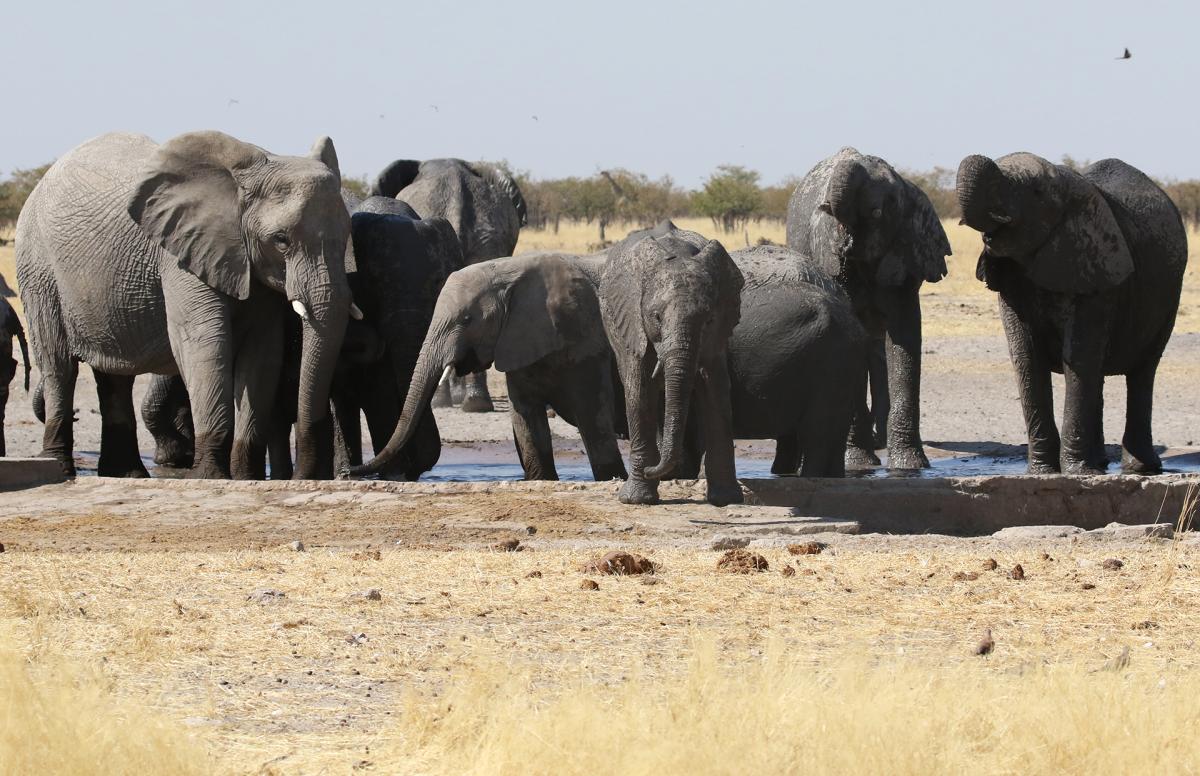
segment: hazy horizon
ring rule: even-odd
[[[1193,98],[1200,57],[1191,40],[1200,26],[1198,5],[1163,3],[954,3],[789,6],[760,2],[678,5],[612,2],[601,8],[574,8],[545,0],[504,4],[454,3],[408,8],[348,4],[211,2],[202,5],[134,0],[117,12],[97,4],[76,9],[54,0],[3,11],[0,21],[7,33],[0,60],[10,77],[0,131],[0,176],[49,161],[90,137],[112,130],[140,131],[160,141],[190,129],[219,129],[278,153],[302,153],[323,133],[334,138],[344,174],[372,176],[392,159],[447,157],[501,160],[541,178],[588,174],[618,166],[695,187],[720,163],[757,169],[767,184],[804,171],[842,146],[853,145],[906,169],[954,168],[966,154],[1029,150],[1053,160],[1118,157],[1164,180],[1200,177],[1200,156],[1192,150],[1200,109]],[[1116,60],[1126,46],[1134,58]]]

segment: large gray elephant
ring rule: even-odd
[[[473,264],[450,275],[439,297],[400,418],[389,443],[369,464],[349,470],[352,476],[372,474],[387,466],[413,437],[429,407],[436,387],[452,373],[465,374],[493,365],[505,374],[511,407],[514,438],[526,479],[557,480],[546,407],[579,429],[596,481],[626,476],[614,430],[612,355],[601,324],[596,285],[603,257],[573,257],[543,252]]]
[[[875,452],[878,436],[886,436],[889,468],[910,469],[929,467],[919,431],[920,403],[921,326],[919,290],[924,281],[936,282],[947,273],[945,257],[952,253],[944,230],[927,196],[880,158],[862,154],[852,148],[846,148],[819,163],[804,177],[789,201],[787,221],[787,246],[806,256],[847,291],[859,319],[872,341],[862,367],[865,374],[871,361],[886,365],[888,390],[873,384],[872,392],[880,424],[886,423],[886,429],[875,429],[864,391],[855,414],[847,450],[848,463],[856,466],[880,465]],[[871,369],[873,383],[878,383],[879,368]]]
[[[746,282],[741,293],[740,321],[734,329],[728,345],[733,436],[737,439],[776,439],[777,447],[772,472],[779,475],[800,474],[807,477],[844,477],[846,442],[852,416],[864,387],[865,372],[861,369],[867,339],[843,290],[803,256],[780,246],[760,246],[731,253]],[[702,430],[689,428],[689,454],[679,475],[686,478],[698,477],[703,453]]]
[[[397,160],[386,167],[378,176],[371,190],[372,195],[398,198],[408,204],[423,218],[443,218],[449,221],[461,243],[464,262],[468,264],[513,255],[520,229],[526,223],[526,204],[515,181],[499,167],[484,163],[469,163],[460,159]],[[467,378],[461,408],[466,412],[491,412],[494,408],[487,389],[486,373],[480,372]],[[448,406],[451,400],[448,383],[441,388],[433,406]]]
[[[730,336],[738,322],[743,276],[722,245],[694,233],[678,229],[668,221],[648,230],[633,233],[609,250],[600,285],[600,305],[607,335],[615,354],[624,393],[631,448],[629,477],[619,493],[621,503],[650,504],[658,501],[658,481],[676,475],[687,455],[686,432],[691,405],[695,402],[703,435],[707,501],[720,506],[743,501],[735,470],[727,352]],[[662,422],[661,451],[655,437]]]
[[[1187,258],[1187,238],[1179,212],[1166,194],[1147,176],[1122,161],[1107,158],[1079,172],[1028,153],[1015,153],[993,160],[979,155],[965,158],[958,169],[957,192],[965,224],[983,233],[984,248],[976,273],[998,297],[1028,433],[1029,472],[1103,473],[1107,466],[1102,423],[1104,375],[1126,375],[1127,401],[1122,467],[1132,473],[1161,472],[1161,462],[1152,444],[1151,417],[1155,372],[1175,322]],[[1050,372],[1064,373],[1066,389],[1061,440],[1054,419]]]
[[[135,374],[181,374],[191,400],[196,433],[194,477],[254,476],[268,437],[266,425],[278,379],[283,321],[293,308],[304,320],[297,432],[298,478],[332,477],[332,424],[328,409],[329,389],[352,302],[343,266],[350,221],[340,194],[340,175],[333,143],[319,138],[308,157],[277,156],[216,131],[183,134],[161,145],[140,134],[109,134],[84,143],[56,161],[29,197],[17,224],[17,272],[34,354],[43,375],[46,423],[43,454],[58,459],[66,473],[73,475],[72,403],[78,362],[89,363],[95,373],[102,417],[100,475],[147,476],[138,452],[131,388]]]
[[[19,343],[24,363],[24,387],[27,392],[30,387],[30,359],[24,329],[16,312],[6,300],[0,298],[0,457],[7,455],[7,450],[4,429],[4,424],[10,384],[16,373],[17,364],[13,356],[13,343],[14,339]]]

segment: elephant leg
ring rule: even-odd
[[[546,412],[546,402],[538,395],[521,385],[519,380],[508,378],[508,386],[514,439],[524,472],[526,480],[558,480],[553,457],[552,439]]]
[[[890,409],[889,381],[885,343],[882,339],[875,339],[870,342],[867,355],[868,361],[868,382],[870,394],[870,412],[874,435],[873,450],[886,448],[888,436],[888,420]]]
[[[876,443],[872,416],[867,404],[867,380],[864,379],[859,385],[856,394],[849,435],[847,439],[845,453],[845,466],[862,470],[878,466],[882,463],[875,453]],[[864,378],[869,376],[868,363],[864,357],[861,367],[861,372]]]
[[[1104,376],[1103,363],[1107,344],[1101,334],[1106,326],[1099,305],[1092,300],[1081,299],[1076,302],[1073,316],[1068,321],[1064,334],[1063,369],[1065,388],[1060,464],[1063,473],[1078,474],[1103,474],[1108,464],[1103,445],[1103,390]]]
[[[921,311],[917,289],[905,287],[886,293],[887,332],[886,339],[887,352],[888,386],[891,404],[887,422],[888,469],[919,469],[931,466],[924,452],[919,429],[920,409],[921,338]]]
[[[465,393],[461,406],[463,412],[475,413],[490,412],[494,411],[494,406],[488,390],[486,371],[480,371],[467,376],[465,380]]]
[[[293,472],[293,465],[291,439],[291,423],[278,420],[273,413],[267,445],[267,451],[270,468],[270,480],[287,480],[292,478]]]
[[[800,467],[800,441],[798,432],[791,432],[776,438],[776,453],[771,469],[772,474],[778,475],[795,475]]]
[[[611,380],[606,354],[598,369],[581,368],[570,388],[573,412],[595,481],[608,481],[614,479],[626,479],[627,473],[620,452],[613,427],[613,403],[611,394],[604,390],[597,390],[595,386],[608,386]]]
[[[744,498],[736,476],[729,375],[726,360],[722,354],[707,364],[699,382],[705,453],[704,467],[707,484],[707,501],[717,507],[743,502]]]
[[[79,363],[68,357],[56,360],[44,373],[41,381],[45,422],[43,448],[39,456],[58,460],[66,477],[74,477],[76,473],[73,454],[74,394]],[[45,360],[39,359],[39,364],[46,364]]]
[[[684,432],[684,449],[681,461],[675,472],[669,479],[691,480],[700,479],[703,466],[705,450],[704,443],[704,436],[701,422],[697,418],[697,413],[690,413]],[[660,430],[660,446],[661,444],[661,428]]]
[[[141,413],[144,424],[155,440],[156,446],[154,461],[159,466],[187,468],[192,466],[194,454],[194,438],[191,426],[191,412],[185,387],[182,378],[177,375],[153,375],[149,388],[143,400]]]
[[[1054,418],[1053,397],[1050,366],[1028,327],[1002,295],[999,302],[1002,322],[1005,330],[1026,426],[1028,441],[1028,473],[1033,474],[1046,474],[1059,472],[1060,437]]]
[[[657,419],[655,410],[657,399],[651,380],[653,366],[643,354],[622,376],[626,407],[626,413],[630,442],[630,457],[629,476],[619,491],[619,502],[627,504],[655,504],[659,502],[658,481],[645,479],[644,468],[659,461],[659,449],[657,443]]]
[[[349,397],[342,396],[333,402],[336,443],[335,447],[337,454],[345,459],[345,463],[351,466],[361,466],[363,445],[361,422],[361,414],[366,409],[368,419],[372,416],[369,408],[363,408]],[[370,430],[373,441],[375,437],[373,426]],[[394,430],[395,418],[391,426]]]
[[[143,478],[150,477],[140,458],[136,428],[136,416],[132,398],[133,375],[111,375],[93,369],[97,390],[102,427],[100,458],[98,464],[98,475],[108,477]]]
[[[253,294],[240,311],[236,331],[238,346],[234,370],[234,390],[237,403],[235,442],[231,454],[231,473],[235,479],[264,480],[266,476],[267,445],[273,429],[273,408],[280,383],[283,354],[279,345],[283,340],[283,321],[276,306]]]
[[[432,409],[428,408],[421,415],[413,438],[409,444],[409,462],[404,471],[404,478],[409,481],[418,481],[421,475],[434,468],[440,458],[441,444],[440,435]]]
[[[1156,474],[1162,472],[1162,463],[1154,449],[1151,431],[1151,420],[1154,383],[1158,360],[1154,359],[1149,363],[1126,375],[1127,402],[1125,430],[1122,441],[1123,452],[1122,461],[1122,471],[1135,474]]]

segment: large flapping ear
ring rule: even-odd
[[[126,207],[130,215],[155,242],[179,259],[180,265],[213,288],[240,300],[249,297],[251,272],[249,253],[241,224],[242,194],[237,179],[244,171],[266,161],[266,154],[261,149],[218,132],[197,132],[181,135],[160,146],[150,158]]]
[[[565,278],[554,277],[562,271],[550,262],[539,262],[520,271],[498,273],[496,282],[504,285],[499,290],[505,309],[504,318],[494,352],[494,364],[497,371],[506,372],[524,368],[565,347],[566,341],[560,328],[561,307],[568,303],[563,297],[567,290],[559,287],[565,282]]]
[[[421,162],[416,160],[396,160],[383,169],[377,177],[370,190],[370,195],[394,198],[417,178],[419,173]]]
[[[334,173],[338,178],[338,185],[340,186],[341,179],[340,170],[337,153],[333,143],[332,139],[327,136],[321,136],[314,143],[309,154],[310,158],[320,161]]]
[[[527,206],[522,194],[515,180],[508,173],[498,166],[484,163],[477,163],[471,168],[492,187],[503,194],[512,204],[518,216],[519,225],[524,227],[527,223]]]
[[[615,350],[641,355],[647,352],[649,344],[643,325],[641,309],[645,271],[638,255],[644,250],[653,250],[649,245],[654,239],[638,233],[634,233],[611,248],[601,276],[599,294],[600,308],[607,338]],[[648,245],[639,247],[644,241]]]
[[[908,218],[900,225],[891,249],[880,261],[876,274],[876,281],[881,285],[901,285],[912,280],[937,282],[947,274],[946,256],[953,254],[943,226],[926,194],[910,182],[904,181],[909,210]]]
[[[1127,279],[1134,271],[1133,260],[1124,235],[1103,195],[1092,183],[1077,175],[1070,175],[1065,213],[1059,223],[1053,228],[1048,239],[1030,257],[1017,257],[1028,276],[1035,284],[1048,290],[1073,294],[1099,292],[1115,286]]]
[[[740,305],[741,295],[744,285],[744,276],[722,244],[715,240],[709,240],[696,255],[696,260],[706,266],[717,285],[719,291],[718,302],[721,306],[721,333],[728,338],[740,319]]]

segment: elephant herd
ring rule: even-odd
[[[73,475],[72,400],[79,362],[95,372],[102,422],[100,475],[147,476],[138,452],[131,382],[138,373],[156,374],[141,412],[157,443],[156,462],[191,467],[194,476],[251,478],[276,477],[380,476],[415,480],[439,460],[440,438],[432,408],[451,402],[451,383],[462,378],[464,411],[491,409],[484,372],[493,366],[506,377],[515,445],[527,479],[557,479],[547,409],[578,428],[596,480],[623,479],[621,502],[655,503],[662,479],[705,475],[709,503],[739,503],[734,439],[775,439],[774,473],[836,478],[851,465],[879,465],[876,450],[886,447],[889,468],[928,467],[920,433],[921,284],[944,277],[951,246],[927,196],[882,159],[847,148],[816,165],[799,184],[788,206],[787,247],[766,245],[729,253],[720,243],[666,222],[633,233],[601,253],[584,256],[545,252],[512,256],[526,208],[517,185],[499,168],[456,160],[398,161],[386,167],[363,202],[343,190],[333,142],[321,137],[305,157],[278,156],[218,132],[197,132],[158,145],[141,135],[106,135],[81,145],[54,164],[27,201],[17,226],[17,270],[32,352],[43,377],[34,401],[45,424],[44,451]],[[1118,160],[1103,160],[1080,172],[1020,152],[997,159],[971,155],[959,167],[957,190],[965,224],[984,235],[977,275],[997,294],[1028,431],[1030,472],[1101,473],[1107,468],[1101,420],[1103,376],[1125,374],[1129,395],[1122,466],[1137,474],[1161,471],[1150,430],[1154,374],[1176,317],[1187,254],[1186,233],[1174,204],[1147,176]],[[1066,399],[1061,437],[1053,418],[1050,372],[1065,374]],[[12,312],[0,365],[5,389],[15,370],[10,339],[21,331]],[[365,416],[375,457],[363,464],[360,414]],[[616,440],[629,438],[628,468]]]

